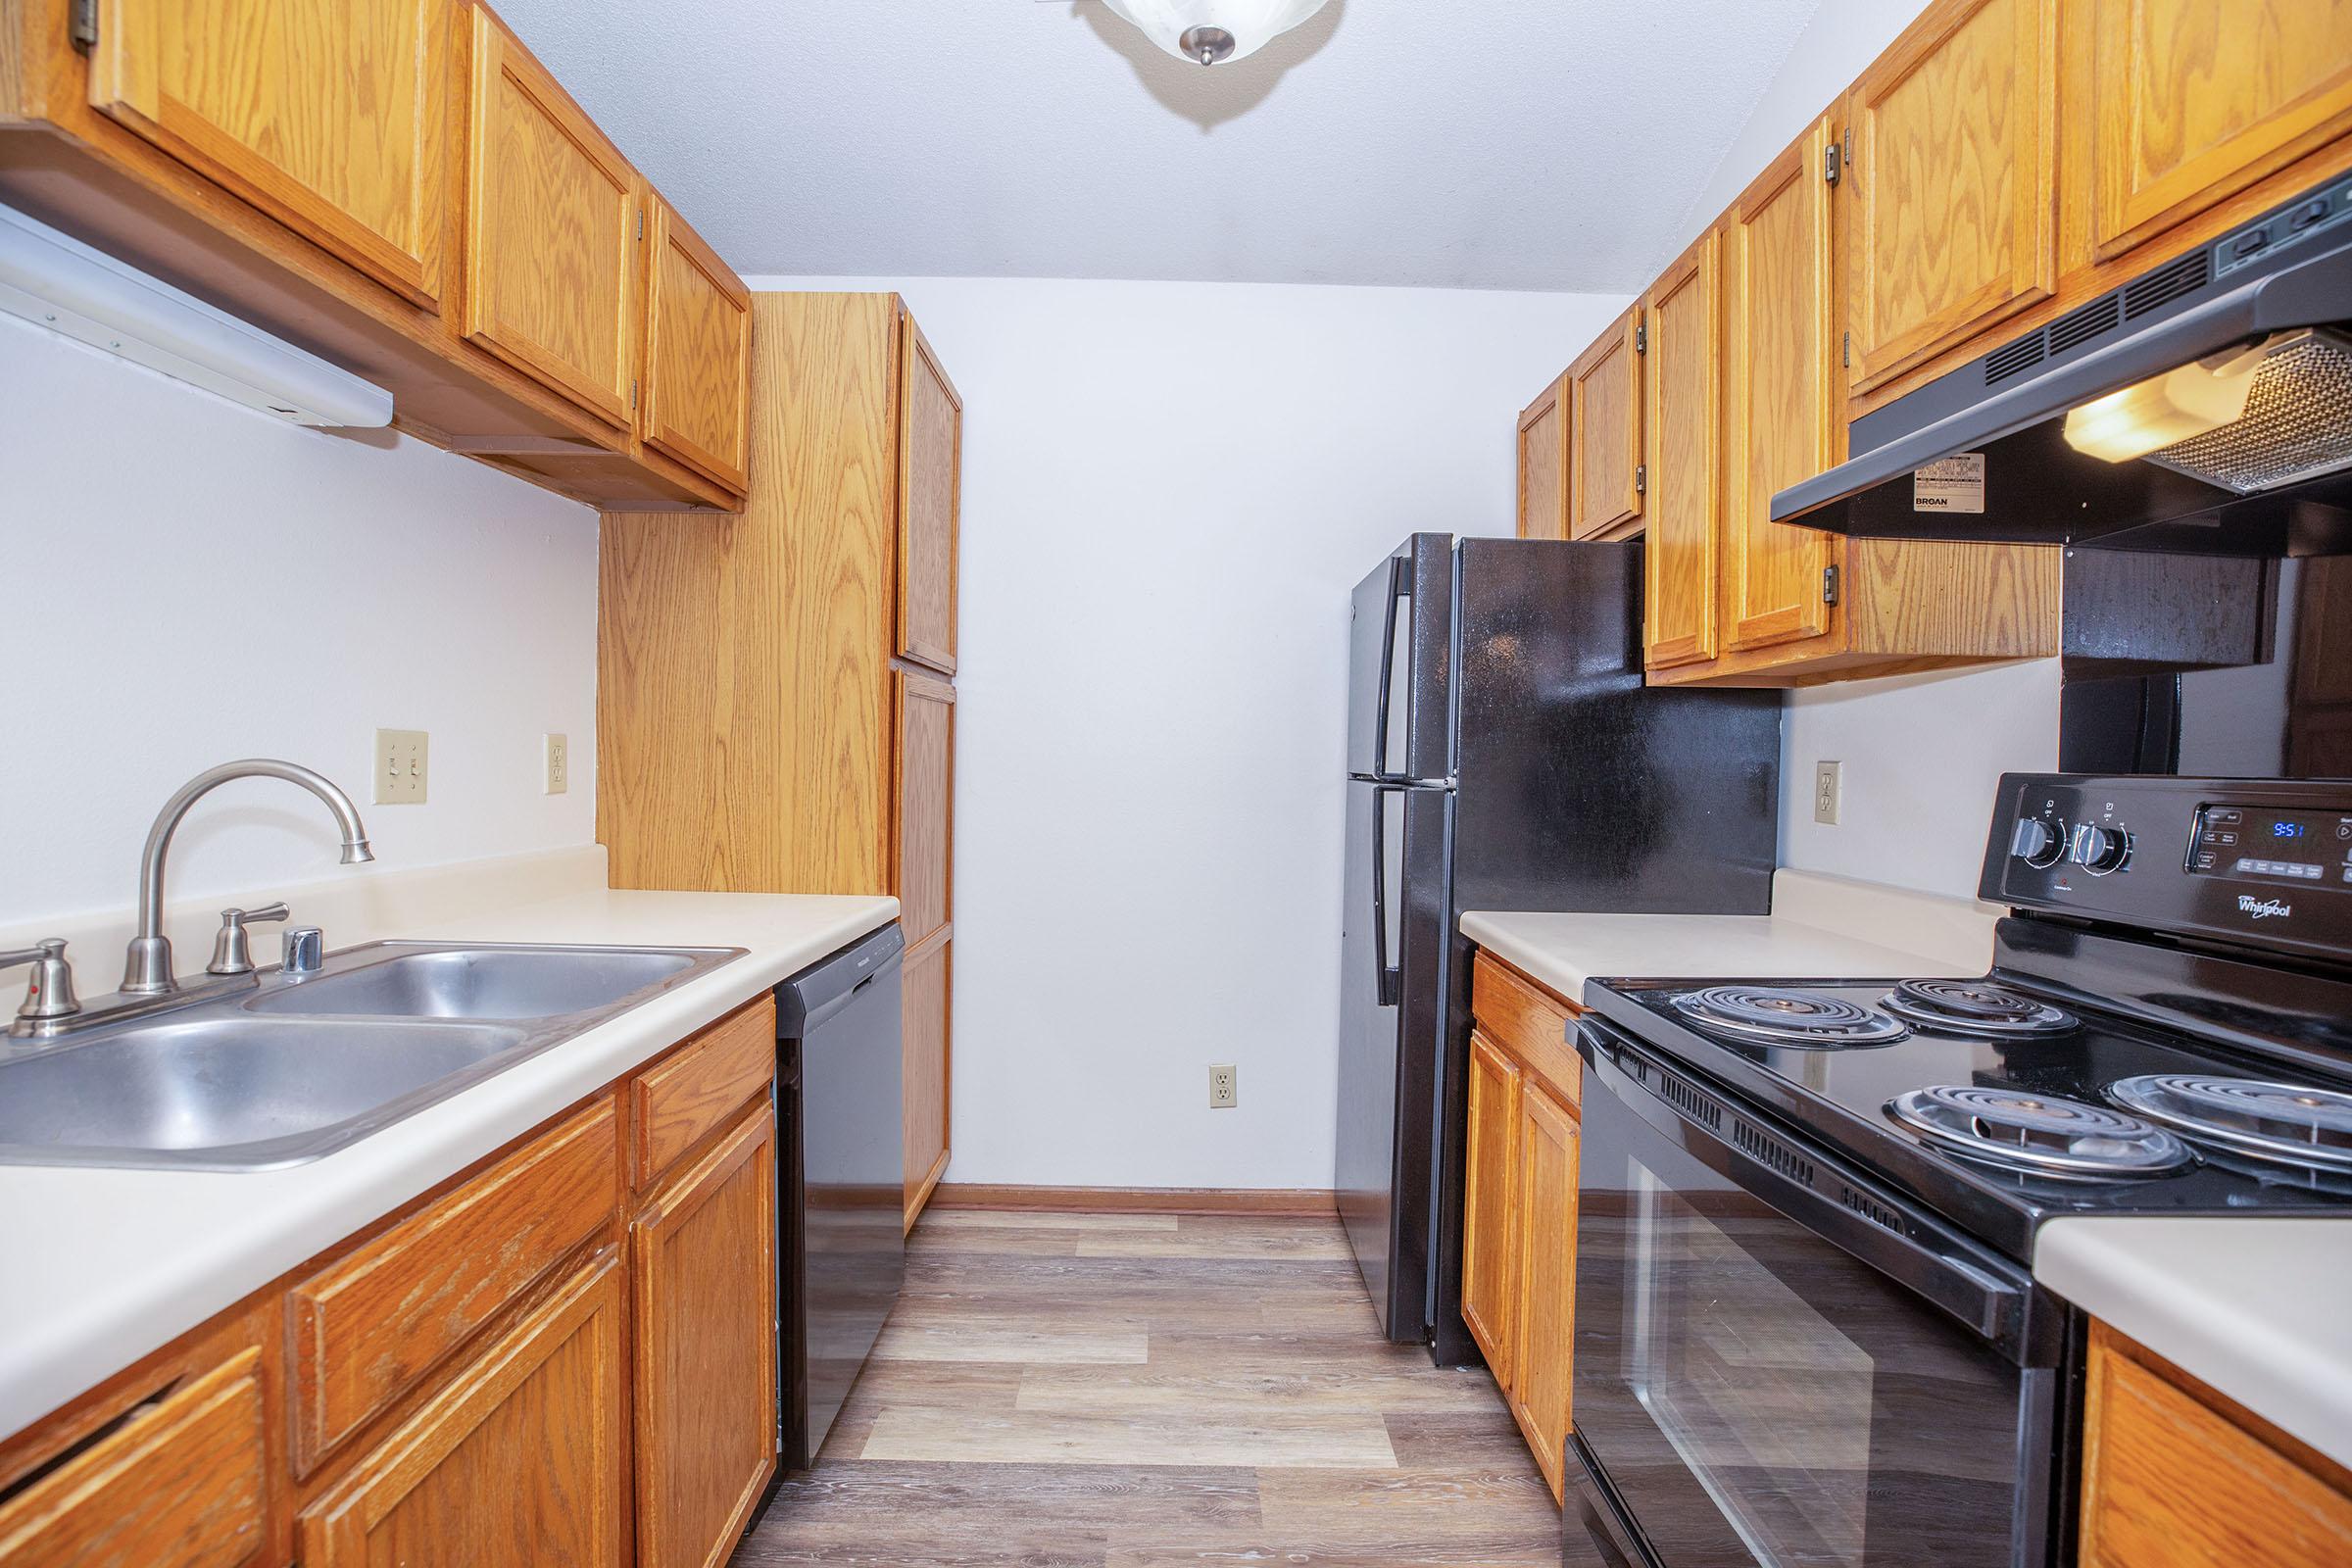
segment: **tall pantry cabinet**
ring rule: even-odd
[[[888,893],[901,899],[905,956],[906,1222],[910,1227],[949,1161],[949,1023],[953,930],[951,867],[961,399],[902,301],[894,294],[764,293],[753,295],[754,368],[747,499],[741,514],[717,518],[612,512],[603,518],[600,584],[599,824],[614,887],[794,893]]]

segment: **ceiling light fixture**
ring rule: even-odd
[[[1155,44],[1173,54],[1204,66],[1247,57],[1278,35],[1300,24],[1324,7],[1328,0],[1103,0],[1110,10],[1142,30]]]

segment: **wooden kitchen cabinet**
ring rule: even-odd
[[[1564,539],[1569,537],[1568,484],[1569,457],[1566,372],[1562,373],[1520,415],[1517,433],[1518,470],[1517,536],[1529,539]]]
[[[1564,1500],[1566,1437],[1570,1418],[1578,1140],[1583,1066],[1568,1036],[1577,1008],[1483,951],[1474,956],[1461,1312],[1554,1495]]]
[[[2057,278],[2055,176],[2058,133],[2058,0],[1938,0],[1860,77],[1847,100],[1852,202],[1849,287],[1850,387],[1864,392],[2055,293]]]
[[[645,441],[701,471],[730,491],[741,492],[747,484],[752,333],[749,288],[666,202],[655,196],[648,205],[646,333],[640,429]]]
[[[299,1517],[298,1536],[303,1568],[361,1568],[393,1561],[407,1568],[532,1568],[557,1561],[577,1568],[618,1568],[629,1560],[625,1537],[628,1394],[623,1365],[624,1274],[617,1256],[607,1250],[581,1266],[553,1296],[526,1312]]]
[[[450,0],[98,0],[86,91],[93,107],[406,297],[430,307],[442,298]]]
[[[907,1212],[909,1225],[947,1163],[948,945],[953,929],[954,588],[960,401],[901,300],[892,294],[754,294],[751,484],[741,514],[719,527],[681,529],[666,517],[612,512],[602,519],[599,610],[599,826],[614,886],[720,891],[892,894],[902,901],[906,939]]]
[[[2269,1568],[2339,1568],[2352,1558],[2352,1473],[2261,1420],[2100,1321],[2090,1326],[2085,1395],[2079,1559],[2082,1568],[2233,1568],[2257,1562]]]
[[[657,1193],[632,1223],[634,1297],[637,1568],[717,1568],[733,1550],[775,1468],[777,1446],[775,1115],[763,1098],[708,1153]]]
[[[1647,667],[1657,669],[1712,660],[1717,652],[1716,608],[1722,486],[1720,444],[1722,401],[1719,231],[1710,228],[1652,285],[1642,304],[1648,331],[1644,461],[1650,479],[1644,562],[1644,643]]]
[[[1643,511],[1642,365],[1643,337],[1642,311],[1638,304],[1607,328],[1570,367],[1566,374],[1569,465],[1568,537],[1575,539],[1617,538],[1639,530]]]

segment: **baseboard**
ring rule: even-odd
[[[1121,1212],[1156,1214],[1241,1214],[1324,1217],[1337,1215],[1335,1194],[1325,1190],[1056,1187],[942,1183],[932,1192],[931,1204],[935,1207],[1008,1211]]]

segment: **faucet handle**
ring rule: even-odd
[[[300,977],[318,973],[322,963],[322,931],[316,925],[290,929],[286,934],[281,971],[285,977]]]
[[[35,1021],[68,1017],[80,1012],[71,965],[66,956],[67,941],[48,937],[29,949],[0,954],[0,969],[25,964],[32,966],[25,996],[16,1014],[21,1020]]]
[[[290,916],[289,906],[282,901],[268,906],[250,909],[232,907],[221,910],[222,924],[217,936],[214,953],[205,972],[218,976],[233,976],[253,973],[247,925],[255,923],[283,920]]]

